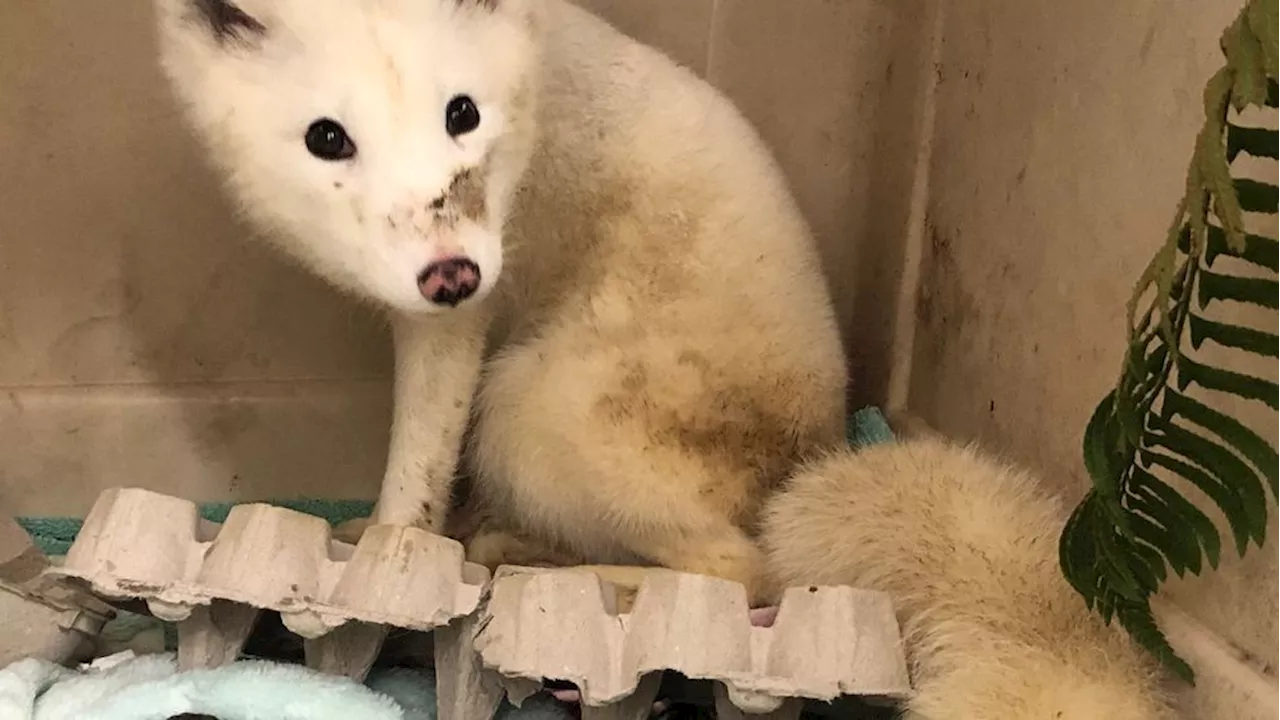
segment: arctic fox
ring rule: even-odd
[[[375,520],[442,531],[460,451],[490,518],[468,545],[469,556],[490,565],[557,554],[568,562],[651,564],[743,582],[756,600],[769,598],[772,584],[851,583],[888,590],[902,609],[919,692],[910,709],[927,718],[1054,720],[1149,720],[1160,715],[1141,656],[1085,613],[1052,566],[1056,508],[1018,474],[946,445],[913,444],[831,454],[843,442],[845,363],[828,294],[810,233],[768,151],[729,102],[697,77],[564,0],[158,0],[163,63],[190,122],[246,211],[291,255],[334,285],[387,309],[396,345],[395,407],[388,460]],[[753,539],[769,496],[763,538],[769,564]],[[830,455],[787,482],[807,458]]]
[[[919,439],[835,454],[794,476],[763,510],[762,535],[771,574],[784,585],[851,585],[878,589],[892,596],[903,624],[916,695],[908,704],[908,718],[932,720],[1168,720],[1158,675],[1143,653],[1119,629],[1110,629],[1090,613],[1059,572],[1056,543],[1066,518],[1062,506],[1038,487],[1035,478],[967,447],[936,439]]]
[[[164,66],[189,121],[247,214],[296,259],[333,284],[388,310],[396,348],[394,413],[388,461],[375,521],[442,530],[460,452],[493,522],[470,545],[471,558],[494,566],[537,541],[584,562],[652,564],[739,581],[761,597],[760,554],[750,535],[763,498],[803,460],[842,442],[846,365],[830,298],[809,230],[768,150],[730,102],[692,73],[564,0],[157,0]]]

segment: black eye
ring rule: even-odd
[[[465,95],[459,95],[452,98],[449,102],[446,109],[446,129],[451,138],[466,134],[476,129],[480,123],[480,113],[473,100]]]
[[[305,138],[306,146],[310,153],[321,159],[329,161],[343,160],[353,157],[356,152],[356,147],[342,126],[335,121],[325,118],[313,122],[306,131]]]

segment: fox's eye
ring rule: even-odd
[[[457,137],[471,132],[479,126],[481,120],[479,111],[474,102],[468,95],[458,95],[451,99],[446,108],[446,130],[451,137]]]
[[[341,124],[331,119],[323,118],[312,123],[308,128],[305,135],[305,143],[309,152],[318,158],[328,161],[335,161],[348,159],[354,156],[357,148]]]

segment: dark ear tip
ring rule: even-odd
[[[219,42],[226,42],[230,40],[246,40],[253,36],[260,36],[266,34],[266,28],[259,20],[251,16],[230,0],[190,0],[192,7],[199,19]]]

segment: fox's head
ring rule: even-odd
[[[496,282],[503,265],[502,230],[506,213],[532,147],[537,42],[534,0],[157,0],[162,62],[191,125],[246,211],[292,254],[329,281],[398,310],[413,313],[437,312],[484,296]]]

